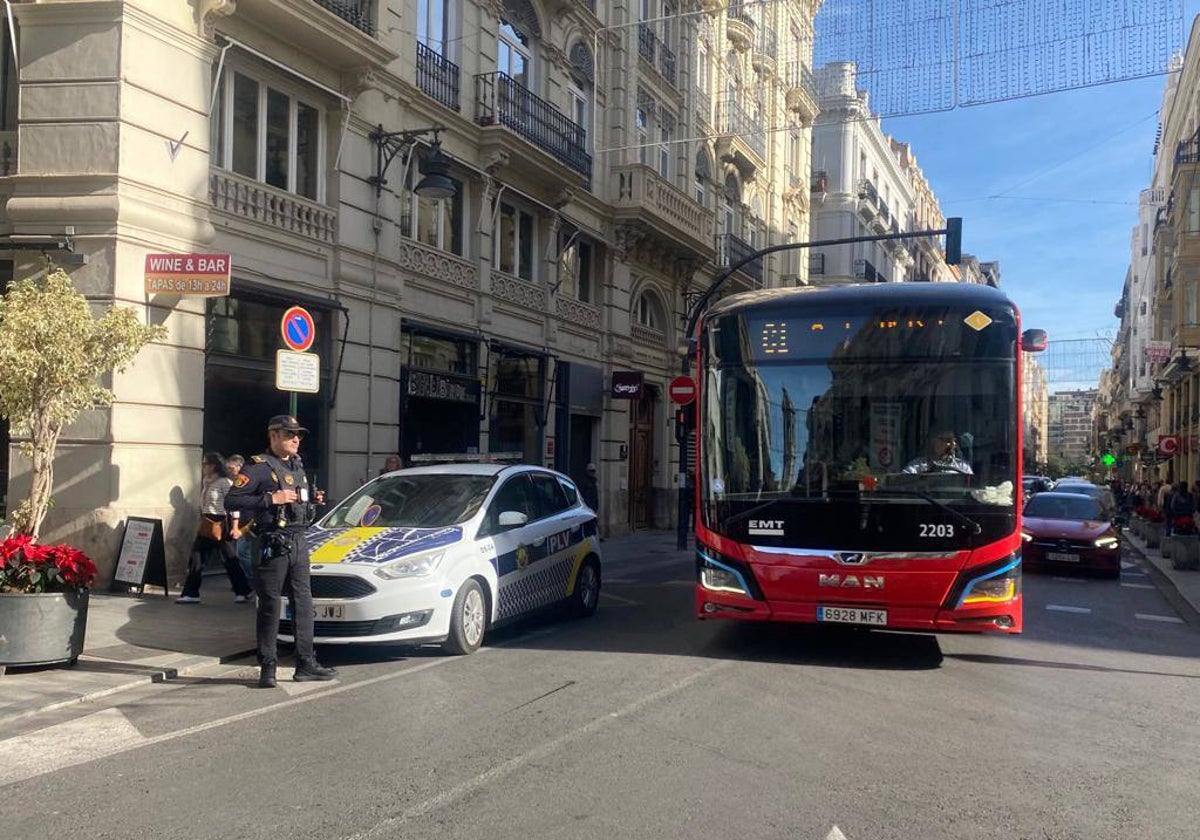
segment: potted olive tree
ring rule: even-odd
[[[82,652],[89,590],[97,572],[93,561],[71,546],[38,544],[40,530],[52,500],[55,456],[62,430],[84,410],[110,404],[114,394],[100,384],[101,377],[126,368],[145,344],[165,337],[164,327],[142,324],[133,309],[115,306],[95,318],[86,298],[75,289],[65,272],[48,267],[41,275],[12,283],[0,299],[0,409],[31,468],[30,494],[7,515],[7,538],[0,545],[0,666],[72,662]]]

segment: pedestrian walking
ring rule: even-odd
[[[277,415],[268,422],[268,449],[246,464],[224,501],[229,513],[237,512],[243,523],[252,523],[255,590],[259,599],[256,619],[257,653],[260,666],[259,688],[276,687],[277,641],[283,594],[287,594],[291,607],[296,660],[295,681],[325,681],[335,679],[337,670],[319,665],[314,652],[314,614],[310,583],[309,554],[305,533],[316,506],[324,503],[324,492],[310,488],[298,451],[306,430],[293,415]]]
[[[248,583],[253,589],[253,565],[251,557],[251,543],[250,534],[252,530],[251,523],[240,523],[240,516],[231,515],[230,526],[230,537],[234,542],[237,558]],[[245,459],[239,453],[226,457],[225,464],[226,473],[231,482],[235,482],[244,467]]]
[[[252,590],[236,558],[236,549],[231,539],[224,504],[232,483],[225,473],[224,461],[219,453],[209,452],[202,457],[202,485],[200,516],[196,535],[189,556],[188,572],[180,595],[175,602],[179,604],[200,604],[200,592],[206,560],[216,554],[222,560],[238,603],[245,603]]]
[[[397,453],[391,453],[385,459],[384,465],[377,474],[381,476],[387,473],[402,469],[403,465],[401,458]]]

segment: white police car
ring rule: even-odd
[[[441,644],[448,653],[465,654],[478,649],[488,628],[558,602],[567,602],[574,614],[590,616],[597,607],[601,584],[601,564],[596,514],[582,502],[574,482],[555,471],[523,465],[457,464],[399,470],[374,479],[349,496],[308,529],[315,616],[315,641],[324,644],[384,643],[408,645]],[[280,638],[292,640],[291,607],[286,605]]]

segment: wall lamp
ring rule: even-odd
[[[442,152],[438,133],[445,130],[445,126],[437,125],[424,128],[392,132],[386,132],[380,124],[376,130],[370,133],[369,138],[375,146],[376,154],[375,174],[368,178],[368,182],[375,185],[377,197],[388,182],[385,177],[387,170],[397,155],[406,149],[411,149],[417,138],[433,133],[429,157],[420,164],[421,179],[414,188],[417,195],[431,199],[445,199],[453,197],[457,191],[456,183],[449,177],[450,159]]]

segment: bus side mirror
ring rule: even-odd
[[[1041,329],[1028,329],[1022,333],[1020,342],[1022,351],[1029,352],[1042,352],[1047,348],[1048,338],[1046,331]]]

